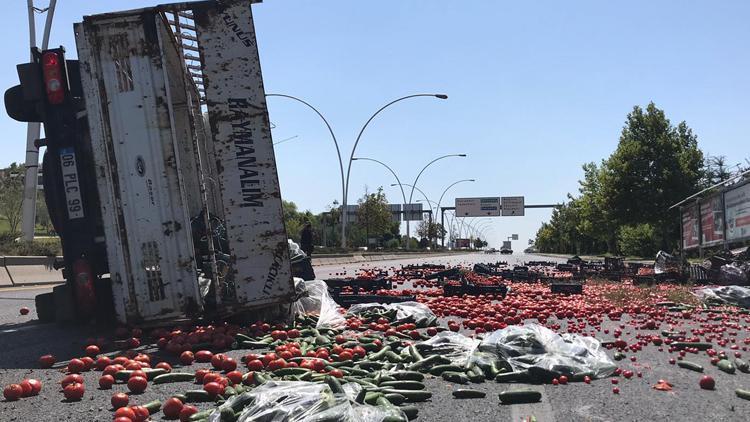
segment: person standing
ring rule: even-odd
[[[300,247],[305,254],[310,258],[313,250],[313,238],[312,225],[308,220],[305,224],[300,234]]]

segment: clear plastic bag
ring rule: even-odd
[[[337,329],[346,327],[346,320],[340,311],[341,309],[329,294],[327,285],[324,281],[318,280],[311,280],[305,281],[295,277],[295,288],[298,298],[291,306],[293,315],[314,315],[319,317],[316,328],[335,328]]]
[[[680,260],[676,257],[663,251],[659,251],[656,256],[654,268],[656,274],[671,273],[680,273]]]
[[[730,304],[745,308],[750,308],[750,288],[739,286],[722,286],[720,287],[705,287],[696,289],[694,293],[704,302],[708,303],[713,302],[724,304]]]
[[[464,336],[459,333],[448,331],[439,332],[439,333],[427,340],[416,344],[417,348],[423,356],[440,355],[450,359],[452,363],[460,366],[465,365],[477,348],[481,341]]]
[[[437,322],[437,317],[426,305],[416,302],[400,302],[402,303],[385,304],[369,303],[352,305],[347,312],[347,316],[354,316],[377,309],[385,311],[394,309],[397,311],[395,323],[405,323],[410,322],[414,323],[419,327],[425,327],[433,325]]]
[[[304,259],[307,256],[305,252],[301,250],[301,249],[297,243],[290,239],[288,239],[288,244],[290,256],[290,261],[293,262]]]
[[[748,285],[748,276],[741,266],[735,263],[731,263],[721,266],[719,273],[719,283],[726,286],[733,285]]]
[[[269,381],[253,390],[231,398],[217,409],[209,418],[209,422],[221,422],[221,410],[229,408],[240,412],[237,422],[304,422],[329,421],[334,420],[340,422],[381,422],[388,416],[403,416],[402,412],[397,409],[387,411],[382,408],[354,403],[346,394],[334,394],[326,383],[316,383],[296,381]]]
[[[593,374],[592,378],[600,378],[610,375],[616,369],[615,365],[595,338],[566,333],[561,335],[543,326],[536,324],[529,324],[522,326],[511,326],[491,333],[479,345],[479,351],[493,353],[506,360],[514,370],[525,370],[533,367],[566,375],[571,375],[588,372]]]

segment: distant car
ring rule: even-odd
[[[500,252],[502,254],[513,254],[513,250],[508,248],[503,248],[505,249],[501,249]]]
[[[487,254],[493,254],[498,252],[497,249],[493,248],[488,248],[490,249],[486,249],[485,252]]]

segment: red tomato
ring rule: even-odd
[[[132,349],[139,347],[141,343],[139,339],[134,337],[133,337],[127,340],[127,342],[128,347],[129,347]]]
[[[133,406],[131,407],[135,413],[136,419],[135,417],[135,421],[140,422],[144,422],[149,419],[150,414],[149,410],[146,407],[138,405],[137,406]]]
[[[114,420],[114,422],[133,422],[133,420],[129,418],[125,417],[116,417]]]
[[[88,356],[85,356],[80,359],[84,364],[84,371],[88,371],[92,369],[95,365],[95,363],[94,359]]]
[[[195,377],[197,382],[202,383],[206,374],[208,374],[210,371],[207,369],[199,369],[195,371]]]
[[[117,418],[126,418],[131,421],[135,421],[136,420],[136,416],[135,412],[132,408],[123,406],[118,408],[117,409],[114,416]]]
[[[172,368],[170,364],[166,362],[160,362],[154,367],[157,368],[164,369],[167,373],[171,372]]]
[[[61,382],[61,385],[63,388],[70,384],[77,383],[82,384],[84,381],[82,376],[78,374],[71,374],[64,377]]]
[[[219,353],[220,354],[215,354],[211,359],[211,363],[214,368],[217,369],[221,370],[223,367],[223,362],[227,357],[226,355]]]
[[[213,357],[213,353],[209,351],[205,350],[202,350],[195,353],[195,359],[199,362],[204,363],[209,362],[211,361]]]
[[[92,345],[87,346],[85,349],[86,355],[93,358],[97,356],[100,352],[100,350],[98,346],[92,344]]]
[[[31,310],[27,307],[21,307],[19,311],[21,315],[27,315],[30,311]]]
[[[66,386],[63,391],[65,398],[70,401],[77,401],[81,400],[84,394],[85,389],[83,384],[78,383],[74,383]]]
[[[85,364],[81,359],[77,359],[73,358],[75,359],[71,359],[67,366],[67,370],[68,372],[73,374],[77,374],[85,370]]]
[[[18,384],[10,384],[4,388],[3,395],[7,401],[15,401],[23,396],[23,388]]]
[[[329,371],[329,375],[330,375],[337,378],[341,378],[343,377],[343,373],[341,370],[337,369],[332,369],[334,370]]]
[[[97,358],[95,365],[97,370],[99,371],[103,371],[107,368],[106,367],[112,364],[112,360],[108,357],[104,356]]]
[[[239,371],[234,370],[236,371],[227,372],[226,378],[228,378],[232,384],[240,384],[242,381],[242,373]]]
[[[194,406],[190,405],[185,405],[180,412],[179,416],[179,420],[182,422],[188,422],[190,417],[194,414],[198,412],[198,408]]]
[[[46,354],[48,355],[44,355],[39,358],[39,364],[41,368],[49,368],[53,366],[56,362],[56,358],[52,355],[50,354]]]
[[[195,355],[190,351],[183,351],[179,359],[181,364],[186,365],[191,365],[195,359]]]
[[[268,365],[268,369],[269,371],[273,371],[286,367],[286,361],[283,359],[278,359],[271,361]]]
[[[288,338],[299,338],[300,336],[300,331],[297,329],[290,329],[292,330],[288,330],[287,333]]]
[[[225,372],[229,372],[233,371],[237,368],[237,364],[236,360],[230,357],[226,357],[222,362],[222,368]]]
[[[715,387],[715,381],[711,376],[705,375],[700,379],[699,384],[700,388],[709,390],[713,390]]]
[[[346,351],[346,350],[339,354],[339,361],[344,361],[353,359],[353,355],[350,351]]]
[[[127,394],[123,393],[115,393],[111,398],[111,403],[113,407],[113,408],[118,409],[123,408],[128,405],[129,401],[129,397]]]
[[[204,385],[204,390],[208,392],[208,393],[211,397],[215,397],[224,393],[225,388],[222,384],[215,382],[210,382]]]
[[[120,369],[117,365],[109,365],[103,369],[103,375],[110,375],[114,376]]]
[[[141,377],[147,379],[149,379],[148,378],[145,372],[139,369],[140,370],[135,370],[129,374],[128,379],[135,377]]]
[[[202,381],[204,385],[213,382],[217,382],[221,377],[222,376],[216,373],[210,372],[206,374],[205,375]]]
[[[29,382],[27,381],[29,380],[24,380],[19,383],[19,384],[22,388],[22,397],[26,397],[30,396],[33,390],[33,388]]]
[[[132,377],[128,380],[127,385],[129,390],[134,393],[141,393],[146,390],[147,386],[147,379],[140,376],[135,376],[137,377]]]
[[[262,361],[255,359],[256,360],[247,361],[246,364],[249,370],[252,371],[261,371],[264,369],[264,365]]]
[[[39,380],[35,379],[28,379],[29,384],[32,386],[32,391],[31,395],[33,396],[38,395],[42,388],[42,384]]]
[[[99,378],[99,385],[101,389],[111,389],[115,381],[114,377],[111,375],[104,375]]]
[[[178,399],[173,397],[167,400],[164,404],[162,409],[164,414],[166,418],[170,419],[174,419],[178,418],[184,406],[182,402]]]

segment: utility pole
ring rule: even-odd
[[[26,150],[25,157],[25,173],[22,210],[22,240],[27,241],[32,241],[34,237],[35,227],[39,156],[39,152],[34,142],[40,138],[40,122],[29,122],[27,128]],[[48,47],[51,26],[57,0],[50,0],[49,6],[45,9],[39,9],[35,7],[32,0],[27,0],[29,31],[29,37],[30,51],[36,47],[36,36],[35,13],[46,13],[46,18],[41,49],[45,51]],[[30,60],[34,60],[32,52]]]

